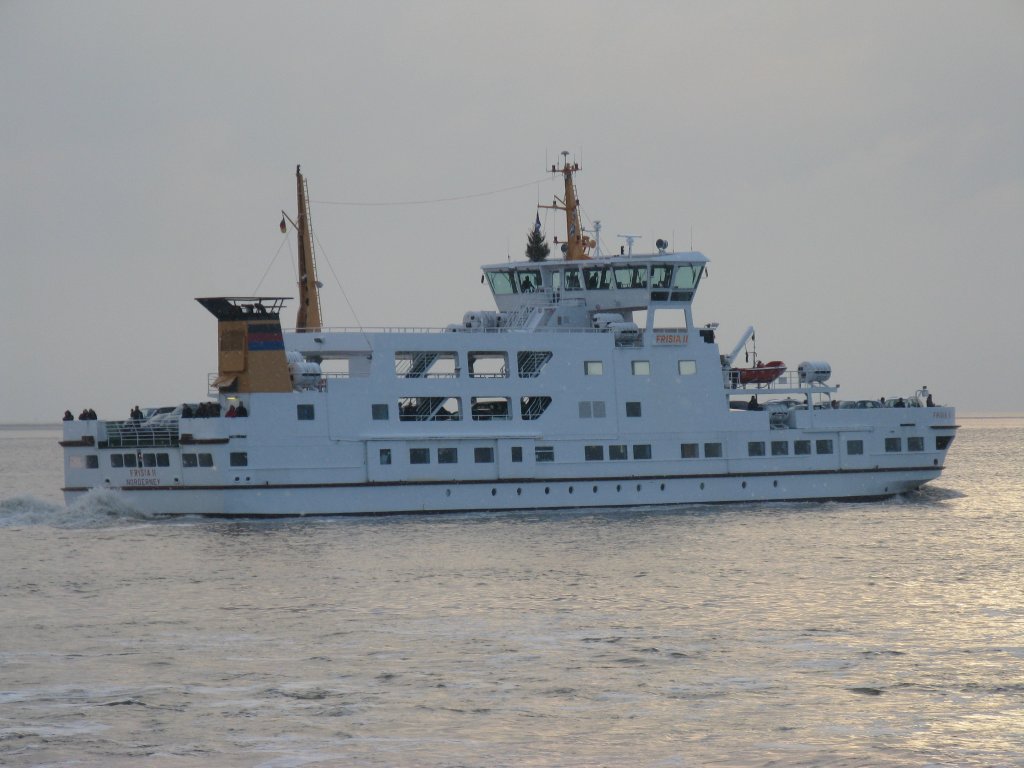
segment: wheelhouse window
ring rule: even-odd
[[[645,360],[635,360],[631,362],[632,371],[632,375],[637,376],[649,376],[651,372],[650,362]]]
[[[585,375],[590,376],[596,376],[603,375],[603,361],[585,361],[584,365],[585,367]]]
[[[111,454],[109,458],[110,462],[110,466],[113,468],[122,468],[124,465],[123,460],[123,456],[120,454]],[[192,457],[194,460],[194,453]]]
[[[609,459],[615,461],[628,460],[628,455],[627,446],[623,444],[624,445],[609,445]]]
[[[644,460],[651,459],[652,455],[651,446],[650,444],[633,444],[633,460]]]
[[[721,443],[713,442],[713,443],[704,443],[704,454],[705,458],[721,458],[723,454]]]
[[[526,269],[517,271],[519,293],[531,293],[542,289],[542,280],[540,270]]]
[[[662,288],[667,288],[671,285],[672,271],[672,265],[658,265],[652,266],[651,273],[651,289]]]
[[[474,450],[474,463],[494,463],[494,451],[493,447],[476,447]]]
[[[197,454],[192,453],[186,453],[182,455],[182,466],[186,468],[193,468],[198,466]]]
[[[811,455],[811,442],[808,440],[796,440],[794,443],[794,455]]]
[[[924,438],[919,436],[912,436],[907,438],[907,450],[913,452],[920,452],[924,450]]]
[[[87,454],[85,457],[85,467],[88,469],[99,469],[99,459],[97,455],[91,454]]]
[[[229,459],[230,466],[237,467],[247,466],[248,462],[246,452],[231,452]]]
[[[490,271],[486,273],[492,291],[494,295],[505,295],[512,294],[517,292],[516,283],[514,277],[514,272],[510,270],[499,270],[495,271]]]
[[[833,454],[833,441],[830,439],[818,439],[816,442],[816,453],[821,454]]]
[[[863,440],[847,440],[847,455],[863,455]]]
[[[438,449],[438,464],[453,464],[458,463],[458,450],[454,447],[443,447]]]
[[[409,448],[409,464],[422,465],[430,463],[430,450],[427,448]]]
[[[588,445],[584,447],[584,456],[586,461],[604,461],[604,445]]]
[[[577,291],[582,290],[582,288],[579,268],[573,267],[564,269],[564,291]]]
[[[687,376],[697,374],[697,365],[695,360],[678,360],[678,371],[681,376]]]
[[[587,290],[608,290],[611,286],[611,276],[609,267],[587,267],[583,269],[584,280]]]
[[[209,453],[198,453],[198,459],[199,467],[204,468],[210,468],[214,467],[213,456]],[[127,460],[126,465],[127,467]]]
[[[690,459],[699,458],[699,444],[695,443],[685,443],[680,445],[681,451],[681,458],[686,459]]]
[[[748,444],[748,456],[755,457],[765,456],[765,443],[758,441],[750,441]]]
[[[786,441],[771,441],[771,456],[784,456],[789,455],[789,443]]]
[[[620,289],[643,289],[647,287],[647,266],[630,266],[628,267],[618,267],[614,268],[614,276],[616,287]]]
[[[902,440],[898,437],[890,437],[885,439],[885,452],[902,452]]]
[[[936,436],[935,441],[935,446],[937,451],[946,450],[950,445],[953,440],[953,436]]]

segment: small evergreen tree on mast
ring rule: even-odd
[[[550,252],[550,248],[542,231],[538,212],[536,219],[535,226],[529,233],[526,251],[526,255],[531,262],[537,262],[545,260]]]

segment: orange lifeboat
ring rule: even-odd
[[[770,384],[780,377],[786,370],[784,362],[776,360],[765,363],[759,361],[751,368],[745,368],[733,369],[734,380],[738,380],[740,385],[753,384]]]

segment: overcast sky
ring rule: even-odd
[[[698,323],[718,321],[725,351],[753,324],[761,360],[829,360],[844,398],[910,394],[922,384],[963,412],[1020,412],[1024,374],[1024,3],[1018,1],[714,2],[134,2],[0,1],[0,321],[0,422],[55,421],[64,410],[93,406],[102,418],[125,418],[132,407],[200,400],[216,364],[216,322],[193,297],[260,294],[295,296],[293,253],[278,229],[281,208],[294,212],[294,169],[300,162],[309,180],[327,325],[443,326],[491,303],[477,266],[521,257],[537,206],[561,190],[543,171],[565,148],[584,165],[577,182],[586,221],[602,220],[604,244],[617,250],[617,233],[642,233],[637,250],[651,249],[659,236],[706,253],[712,264],[693,309]],[[369,207],[327,203],[424,201],[509,189],[516,190],[444,203]],[[551,213],[542,217],[548,237],[564,232]]]

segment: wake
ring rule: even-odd
[[[60,528],[100,528],[160,519],[156,516],[149,515],[135,508],[116,492],[108,489],[92,489],[69,507],[41,500],[31,496],[21,496],[0,500],[0,528],[11,528],[43,525]]]

